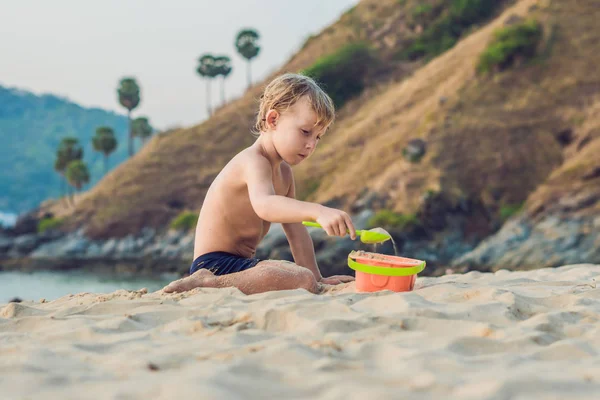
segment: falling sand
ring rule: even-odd
[[[384,234],[390,237],[394,250],[394,255],[397,256],[399,255],[398,252],[396,244],[391,234],[384,229],[379,227],[370,230],[368,231],[373,232]],[[377,253],[377,248],[380,244],[384,242],[383,240],[382,242],[376,243],[373,244],[373,252]]]

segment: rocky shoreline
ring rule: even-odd
[[[522,215],[509,220],[495,232],[484,229],[476,230],[473,225],[479,214],[480,226],[490,222],[481,220],[482,211],[475,206],[462,204],[457,206],[425,209],[420,216],[422,224],[389,229],[402,256],[425,260],[428,265],[422,276],[440,276],[447,272],[486,271],[493,271],[500,268],[525,269],[581,263],[600,263],[600,216],[594,217],[562,219],[555,216],[547,216],[534,222]],[[0,231],[0,271],[68,270],[75,269],[150,276],[165,273],[186,274],[193,257],[194,233],[171,230],[160,232],[145,227],[139,234],[105,240],[91,240],[81,230],[69,233],[50,231],[42,234],[28,233],[10,235]],[[318,264],[324,275],[354,274],[345,261],[352,250],[375,251],[386,254],[395,254],[390,241],[375,248],[347,238],[329,238],[323,230],[311,228],[310,232],[314,245]],[[281,225],[275,223],[256,251],[256,258],[294,260]],[[358,228],[365,228],[375,213],[371,208],[364,208],[353,215],[353,220]]]
[[[59,270],[80,269],[144,274],[173,273],[185,274],[193,257],[194,233],[171,230],[162,233],[146,227],[137,235],[130,235],[121,239],[93,240],[86,237],[82,230],[70,233],[52,231],[41,234],[29,233],[11,236],[0,233],[0,270],[11,270],[30,271],[43,269],[48,270]],[[375,251],[374,247],[346,238],[329,238],[322,229],[309,229],[315,247],[318,264],[325,275],[354,273],[346,264],[347,255],[353,250]],[[280,259],[294,261],[283,229],[278,223],[273,225],[257,250],[256,256],[261,259]],[[440,258],[440,252],[431,246],[417,244],[429,240],[413,235],[413,240],[408,239],[403,232],[396,232],[392,230],[392,234],[405,255],[429,260],[430,264],[429,274],[433,274],[437,262]],[[357,227],[364,228],[374,214],[373,210],[366,209],[352,217]],[[386,243],[376,248],[379,253],[394,254],[392,243]],[[454,244],[455,249],[463,249],[464,244]],[[447,235],[445,241],[452,241],[452,235]],[[450,243],[446,248],[453,248]],[[449,258],[442,261],[448,262]]]

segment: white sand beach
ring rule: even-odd
[[[449,399],[600,399],[600,289],[595,285],[600,278],[600,265],[574,265],[523,272],[472,273],[434,278],[418,278],[416,290],[408,293],[381,292],[373,294],[355,293],[353,283],[317,296],[303,290],[274,292],[248,296],[234,289],[197,289],[181,294],[173,294],[118,291],[110,294],[81,293],[51,301],[0,304],[0,398],[5,399],[277,399],[308,398],[331,399]]]

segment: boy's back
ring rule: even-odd
[[[255,146],[251,146],[238,154],[231,160],[217,176],[211,185],[206,195],[199,217],[195,234],[194,259],[209,252],[220,251],[227,252],[248,258],[254,257],[258,245],[267,233],[270,227],[271,223],[262,219],[257,215],[252,206],[245,177],[245,171],[260,158],[266,159],[261,153],[260,149]],[[291,168],[286,162],[272,169],[273,186],[276,195],[287,196],[291,183]]]

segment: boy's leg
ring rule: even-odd
[[[256,266],[240,272],[218,276],[205,269],[200,269],[190,276],[173,282],[164,288],[166,293],[187,291],[197,287],[236,287],[245,294],[254,294],[268,291],[294,289],[303,288],[313,293],[318,293],[318,285],[312,271],[288,261],[265,260],[260,262]]]

